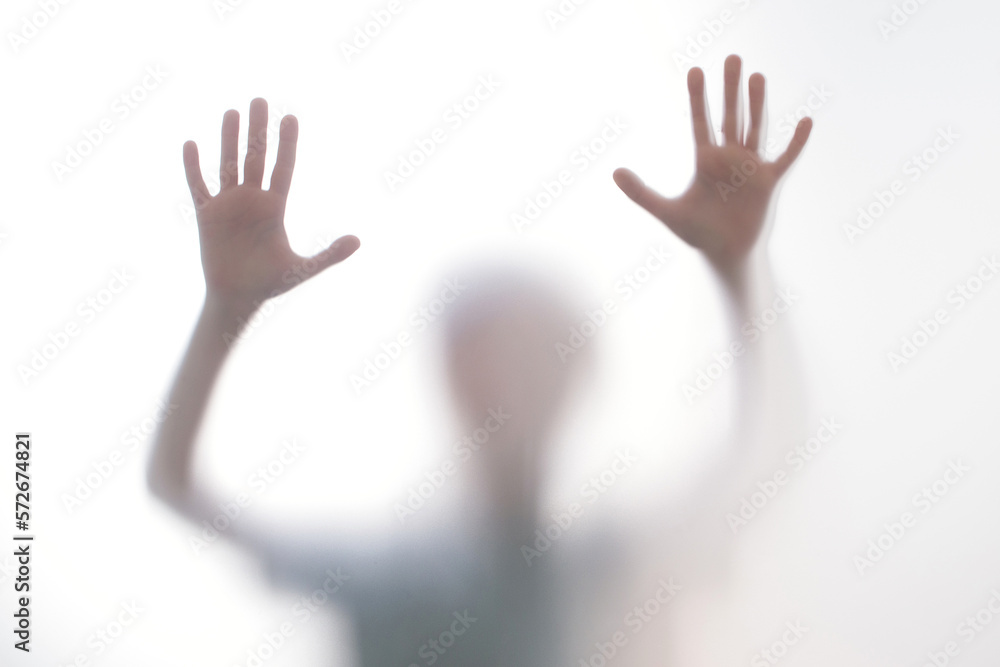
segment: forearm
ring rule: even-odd
[[[738,264],[712,265],[726,304],[730,340],[739,341],[744,351],[735,364],[734,391],[736,407],[732,424],[733,455],[747,463],[769,465],[775,448],[780,448],[800,423],[803,395],[794,340],[788,314],[798,299],[795,291],[776,285],[766,250],[762,249]]]
[[[766,252],[756,250],[738,261],[714,261],[711,257],[706,258],[717,281],[727,309],[728,325],[738,332],[742,325],[761,309],[768,299],[768,295],[773,293],[773,277],[770,262]]]
[[[169,403],[178,406],[160,426],[155,439],[147,473],[149,486],[155,495],[183,513],[190,514],[194,494],[191,484],[191,472],[195,440],[218,376],[229,352],[231,342],[239,333],[241,325],[254,310],[250,307],[237,307],[225,304],[209,296],[206,300],[170,392]]]

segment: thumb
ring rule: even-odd
[[[342,261],[352,255],[360,246],[360,242],[358,238],[352,235],[346,235],[337,239],[321,252],[309,258],[301,259],[301,272],[308,280],[328,268]]]
[[[666,224],[672,229],[675,217],[675,205],[674,200],[664,197],[649,187],[631,170],[624,168],[618,168],[613,174],[614,181],[626,195],[640,206]]]

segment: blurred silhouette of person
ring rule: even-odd
[[[446,665],[513,666],[576,664],[579,656],[565,638],[574,633],[565,626],[584,587],[600,588],[600,579],[615,572],[614,543],[603,538],[577,556],[526,561],[521,547],[534,543],[541,522],[539,497],[543,488],[545,447],[562,405],[586,357],[578,354],[565,364],[554,351],[581,313],[557,286],[543,277],[503,270],[481,274],[446,314],[447,372],[463,433],[479,427],[488,419],[503,423],[468,463],[475,493],[432,529],[403,529],[392,535],[352,534],[334,529],[308,535],[282,526],[261,526],[240,520],[221,533],[263,561],[274,580],[309,591],[336,586],[335,598],[352,619],[361,665]],[[283,219],[295,158],[298,121],[292,116],[283,117],[269,190],[262,189],[267,115],[265,100],[251,102],[243,184],[237,183],[239,113],[231,109],[222,118],[221,192],[210,195],[201,174],[196,144],[184,144],[184,164],[197,215],[206,288],[205,303],[168,398],[177,407],[159,427],[149,464],[148,481],[153,494],[198,525],[214,516],[225,497],[193,483],[192,464],[195,441],[217,377],[230,351],[229,342],[263,303],[352,255],[361,246],[356,236],[342,236],[314,258],[299,257],[289,246]],[[627,195],[705,255],[739,304],[746,304],[748,258],[765,229],[777,183],[803,149],[811,129],[810,120],[800,122],[787,150],[774,162],[763,162],[764,80],[758,73],[749,80],[750,122],[745,138],[741,113],[741,61],[733,55],[726,62],[723,143],[716,146],[706,108],[703,72],[692,68],[688,78],[697,155],[695,180],[681,197],[669,200],[648,189],[631,171],[617,170],[613,178]],[[733,169],[750,158],[758,165],[745,184],[723,199],[715,184],[729,181]]]

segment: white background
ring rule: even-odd
[[[951,664],[987,667],[1000,657],[1000,618],[966,644],[954,629],[1000,589],[1000,463],[996,443],[998,288],[993,281],[959,311],[946,297],[1000,249],[996,209],[997,5],[980,0],[930,0],[886,38],[877,26],[894,11],[890,2],[762,0],[700,3],[590,0],[554,27],[546,17],[554,2],[410,1],[360,54],[348,60],[341,49],[384,3],[245,0],[234,8],[207,0],[67,2],[26,43],[12,43],[41,5],[8,0],[3,11],[0,255],[2,489],[12,498],[14,432],[33,434],[33,653],[24,657],[4,630],[3,664],[68,665],[82,653],[99,665],[246,664],[246,653],[287,617],[296,597],[266,588],[252,562],[219,542],[197,556],[188,545],[192,530],[151,498],[143,482],[149,439],[130,452],[121,435],[151,417],[167,391],[204,295],[197,238],[181,162],[182,142],[197,141],[207,179],[216,170],[222,113],[264,96],[276,118],[294,112],[301,125],[298,158],[285,221],[294,248],[306,255],[343,233],[362,239],[357,255],[290,294],[235,352],[226,367],[201,438],[198,473],[233,494],[292,437],[308,451],[254,502],[253,513],[279,519],[295,514],[348,525],[394,525],[393,506],[457,435],[440,374],[437,328],[426,331],[359,397],[349,381],[460,266],[491,250],[529,244],[570,275],[593,302],[642,262],[651,245],[669,248],[675,257],[598,335],[599,364],[560,437],[550,502],[554,507],[618,447],[631,446],[646,458],[642,477],[624,481],[607,507],[627,513],[652,487],[676,484],[723,427],[732,401],[721,387],[691,406],[680,390],[727,340],[715,287],[700,258],[617,190],[610,172],[628,165],[665,194],[679,194],[690,180],[693,157],[684,67],[674,58],[726,8],[734,18],[692,63],[706,69],[714,121],[721,121],[721,62],[732,52],[769,79],[770,136],[786,145],[782,122],[823,86],[831,97],[813,111],[814,133],[783,188],[770,250],[777,283],[801,296],[789,317],[807,385],[810,415],[838,417],[845,430],[738,538],[740,560],[732,584],[746,610],[739,625],[762,648],[779,637],[785,621],[803,619],[811,632],[784,664],[918,665],[952,639],[962,648]],[[863,577],[852,560],[957,458],[972,470]],[[510,220],[612,118],[628,127],[522,235]],[[501,85],[402,186],[391,192],[383,176],[490,74]],[[349,634],[314,619],[268,665],[348,661]],[[949,310],[950,322],[897,373],[886,357],[940,307]],[[853,244],[843,229],[898,178],[906,190]],[[145,610],[101,656],[87,640],[132,600]],[[117,448],[125,461],[80,504],[68,508],[65,497]],[[959,137],[916,182],[902,169],[948,127]],[[19,369],[72,320],[82,329],[35,377]],[[62,179],[53,168],[106,117],[114,129]],[[93,321],[84,321],[77,305],[106,288],[117,270],[133,279]],[[142,83],[148,67],[164,76],[123,119],[114,101]],[[4,629],[13,610],[12,557],[0,556]],[[732,628],[720,621],[710,636],[722,641]]]

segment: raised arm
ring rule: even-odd
[[[694,178],[686,191],[678,198],[667,198],[645,185],[636,174],[625,168],[614,171],[614,179],[624,193],[661,221],[680,238],[701,251],[714,269],[727,295],[735,338],[741,341],[740,327],[775,299],[766,249],[780,181],[799,156],[811,132],[812,122],[810,118],[800,120],[785,152],[772,162],[765,161],[763,154],[766,137],[765,78],[758,72],[749,78],[750,125],[745,130],[743,117],[742,64],[739,56],[731,55],[726,59],[724,74],[724,109],[721,144],[717,145],[706,99],[704,73],[698,68],[690,69],[687,79],[692,115],[696,162]],[[765,346],[756,346],[748,353],[745,366],[757,366]],[[744,385],[758,373],[741,373],[744,384],[743,396],[756,394]]]
[[[800,120],[786,151],[773,161],[765,161],[762,148],[765,144],[765,79],[759,72],[749,78],[749,124],[745,132],[742,111],[742,62],[735,54],[726,59],[724,74],[724,109],[721,144],[717,143],[707,106],[703,71],[694,67],[687,78],[693,123],[696,161],[694,178],[685,192],[677,198],[662,197],[626,168],[615,171],[614,179],[623,192],[690,245],[700,250],[714,270],[729,305],[730,339],[744,345],[741,357],[732,359],[736,397],[735,410],[728,420],[727,445],[717,452],[721,458],[705,469],[699,492],[672,515],[688,531],[686,535],[671,535],[673,542],[686,544],[695,569],[715,577],[724,562],[706,556],[729,556],[735,535],[746,524],[739,515],[740,499],[759,489],[755,486],[786,467],[782,455],[807,437],[801,382],[785,317],[774,319],[766,314],[778,295],[772,279],[766,249],[780,181],[802,152],[813,126],[810,118]],[[764,332],[752,323],[770,320]],[[749,323],[756,336],[747,337],[744,327]]]
[[[291,251],[284,225],[284,212],[294,166],[298,128],[295,116],[285,116],[281,122],[276,162],[267,191],[262,188],[266,144],[267,102],[259,98],[251,101],[248,149],[244,164],[244,182],[238,185],[238,152],[239,112],[230,109],[223,117],[219,194],[211,197],[202,176],[195,142],[186,142],[183,154],[187,180],[196,208],[206,292],[202,311],[170,392],[169,403],[178,406],[159,427],[147,469],[149,488],[159,498],[186,517],[199,522],[217,512],[217,499],[210,489],[195,488],[192,482],[192,457],[199,428],[217,378],[230,349],[245,323],[267,299],[275,297],[351,255],[360,246],[357,237],[344,235],[315,257],[304,258]]]

